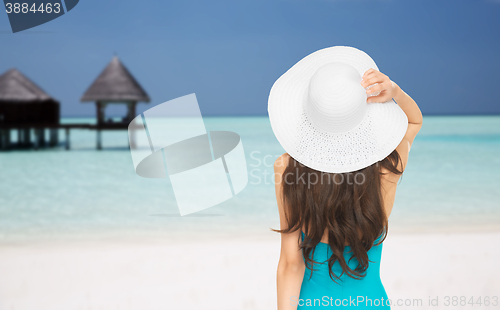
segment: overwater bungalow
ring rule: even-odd
[[[136,115],[136,106],[138,102],[150,102],[149,96],[137,81],[118,58],[116,55],[112,60],[85,92],[81,99],[82,102],[95,102],[97,119],[97,148],[102,149],[101,134],[101,130],[118,129],[127,129],[130,122]],[[106,119],[105,112],[106,107],[112,104],[117,104],[126,105],[127,111],[126,115],[119,121],[114,121],[111,119]]]
[[[115,55],[112,60],[90,86],[81,98],[81,102],[96,102],[96,124],[73,123],[65,124],[60,124],[60,103],[44,91],[28,78],[16,69],[11,69],[0,76],[0,150],[6,150],[13,146],[22,147],[31,147],[54,146],[58,145],[58,139],[59,129],[65,129],[65,149],[70,150],[70,128],[97,130],[97,138],[96,145],[97,149],[102,149],[102,143],[101,134],[102,130],[127,130],[130,123],[136,115],[136,107],[139,102],[150,102],[150,98],[138,82]],[[106,107],[111,104],[125,105],[127,110],[126,115],[117,121],[110,118],[106,119],[105,113]],[[17,144],[10,143],[12,130],[18,130]],[[48,144],[45,140],[46,129],[50,133]],[[133,137],[130,144],[134,144]],[[32,142],[32,131],[34,138]]]
[[[8,149],[12,146],[11,139],[11,131],[16,129],[18,133],[17,146],[21,147],[32,146],[38,147],[46,145],[45,136],[45,130],[48,129],[50,134],[48,146],[56,146],[58,142],[58,132],[56,127],[59,125],[60,115],[60,103],[44,91],[37,85],[27,77],[16,69],[13,68],[7,71],[0,76],[0,149]],[[34,134],[34,141],[31,140],[31,135],[32,129]]]

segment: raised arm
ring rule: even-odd
[[[416,102],[398,86],[395,82],[390,80],[389,77],[377,70],[373,69],[368,69],[363,76],[362,86],[366,88],[371,85],[377,83],[377,85],[373,86],[367,90],[367,94],[380,93],[380,95],[368,97],[367,102],[386,102],[392,98],[404,112],[408,119],[408,126],[407,131],[402,141],[396,149],[398,152],[402,160],[402,167],[405,168],[408,160],[408,154],[415,137],[421,128],[423,119],[422,114]]]
[[[300,236],[300,230],[290,233],[281,233],[281,251],[277,271],[277,298],[278,310],[296,310],[297,308],[300,291],[305,270],[305,264],[303,259],[302,252],[299,247],[298,241]],[[275,177],[275,183],[276,197],[278,206],[281,230],[287,228],[287,223],[285,213],[285,207],[282,200],[282,187],[283,174],[288,162],[288,154],[284,154],[276,160],[274,165]]]
[[[423,119],[422,114],[416,102],[407,94],[393,81],[391,81],[393,85],[393,98],[400,108],[404,111],[407,116],[409,125],[407,132],[404,138],[411,145],[415,137],[419,131],[422,125]]]

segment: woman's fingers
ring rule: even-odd
[[[362,82],[362,86],[366,88],[367,87],[375,83],[379,83],[383,82],[383,77],[379,75],[371,75],[369,76],[364,78]]]
[[[376,75],[381,73],[378,71],[373,71],[367,70],[369,71],[366,71],[364,75],[362,77],[363,79]]]
[[[366,71],[362,77],[362,79],[365,79],[370,78],[374,76],[377,76],[381,74],[382,73],[378,71],[373,69],[370,69]]]
[[[388,76],[384,74],[377,70],[370,68],[363,75],[361,84],[365,89],[369,87],[366,91],[367,95],[374,94],[378,92],[380,93],[376,96],[368,96],[367,101],[368,103],[373,102],[378,102],[382,103],[390,100],[392,96],[392,83]]]
[[[366,88],[367,87],[375,83],[379,83],[380,84],[387,81],[390,81],[389,77],[381,72],[374,69],[370,69],[365,72],[365,73],[362,78],[362,86]]]
[[[374,72],[378,72],[378,71],[372,68],[369,69],[364,73],[363,77],[367,76],[367,75],[372,73]]]
[[[367,102],[370,103],[375,102],[379,103],[383,103],[389,101],[391,98],[392,97],[388,95],[386,91],[382,91],[380,95],[376,96],[372,96],[367,98]]]
[[[387,89],[387,85],[384,83],[380,83],[382,84],[377,84],[370,88],[365,92],[368,94],[373,93]]]

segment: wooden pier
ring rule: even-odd
[[[16,69],[11,69],[0,76],[0,150],[6,150],[14,148],[29,148],[54,147],[59,145],[59,130],[64,129],[65,135],[64,143],[66,150],[70,150],[70,129],[87,129],[96,131],[96,146],[97,150],[102,150],[102,130],[128,130],[130,122],[136,117],[136,107],[139,102],[149,102],[150,98],[140,85],[115,55],[111,61],[90,86],[81,98],[82,102],[95,102],[96,108],[96,124],[87,124],[83,123],[65,124],[60,124],[60,103],[46,93],[36,84]],[[126,115],[118,122],[106,120],[105,111],[107,106],[117,104],[125,105],[127,109]],[[14,144],[10,141],[12,131],[18,131],[18,143]],[[130,147],[135,148],[134,131],[135,127],[131,127]],[[49,140],[45,141],[46,131],[49,131]]]
[[[35,124],[11,126],[4,126],[0,125],[0,150],[5,150],[25,148],[29,148],[33,147],[35,150],[46,147],[55,147],[60,145],[59,136],[59,130],[64,129],[64,146],[66,150],[70,150],[71,146],[70,137],[71,139],[70,130],[73,129],[81,129],[96,130],[96,149],[101,150],[102,148],[102,131],[109,130],[128,130],[129,128],[128,124],[119,124],[121,123],[101,125],[81,123],[75,123],[73,124],[61,124],[55,125],[39,124]],[[140,126],[133,126],[130,139],[130,147],[135,149],[134,129],[140,128]],[[17,131],[18,135],[17,143],[12,143],[10,139],[12,131]],[[49,132],[49,139],[46,141],[46,133]]]

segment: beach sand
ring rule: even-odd
[[[0,246],[0,309],[38,309],[64,310],[79,309],[218,309],[242,310],[247,309],[276,309],[276,269],[279,257],[280,245],[279,234],[270,233],[263,237],[205,238],[201,240],[188,240],[150,239],[22,243],[5,244]],[[488,297],[500,296],[500,267],[497,262],[500,255],[500,232],[483,233],[449,233],[389,234],[384,244],[381,268],[381,277],[394,309],[498,309],[500,306],[445,305],[447,296],[465,296],[467,300]],[[438,300],[438,306],[428,306],[429,298]],[[415,306],[398,306],[393,304],[399,300],[404,304],[410,302]]]

